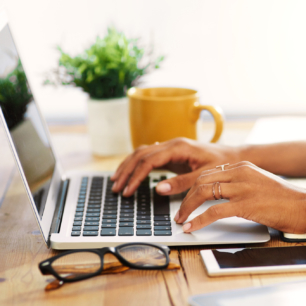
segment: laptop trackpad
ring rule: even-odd
[[[201,229],[188,234],[183,233],[181,226],[177,230],[176,234],[178,234],[181,236],[189,236],[188,240],[192,240],[201,241],[206,244],[231,243],[244,243],[261,242],[268,241],[270,237],[267,227],[252,221],[249,221],[242,218],[234,217],[227,218],[221,219]],[[203,204],[192,213],[189,217],[186,222],[190,221],[207,210],[210,206],[225,202],[229,202],[226,200],[222,200],[218,201],[208,201]]]

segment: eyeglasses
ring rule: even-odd
[[[107,247],[99,249],[79,250],[74,250],[66,252],[48,259],[39,264],[39,269],[43,275],[52,275],[62,282],[74,282],[90,278],[98,275],[102,273],[104,265],[104,255],[108,253],[112,254],[125,266],[135,269],[165,269],[169,264],[169,259],[170,249],[166,246],[144,243],[129,243],[127,244],[123,244],[116,247]]]

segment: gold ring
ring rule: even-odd
[[[212,191],[214,199],[217,200],[219,200],[216,198],[215,191],[215,184],[217,183],[213,183],[212,187]]]
[[[215,167],[217,168],[221,168],[222,171],[224,171],[224,167],[229,165],[229,163],[225,164],[221,165]]]

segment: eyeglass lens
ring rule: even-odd
[[[59,258],[52,263],[52,267],[59,276],[66,279],[72,279],[87,275],[93,274],[99,270],[101,266],[101,262],[100,258],[96,253],[90,252],[78,252],[74,253],[68,254]]]
[[[164,266],[167,261],[166,255],[160,249],[153,246],[143,245],[128,245],[121,247],[117,248],[118,252],[124,259],[133,264],[140,267],[157,267]]]

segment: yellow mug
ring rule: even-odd
[[[208,105],[200,105],[198,94],[196,90],[180,88],[139,88],[133,87],[128,90],[127,94],[129,98],[129,109],[131,136],[133,147],[136,148],[143,144],[152,144],[156,142],[163,142],[178,137],[185,137],[193,139],[197,139],[197,129],[196,124],[202,110],[206,110],[211,113],[215,121],[215,132],[211,142],[217,142],[221,135],[223,130],[223,120],[221,108]]]

